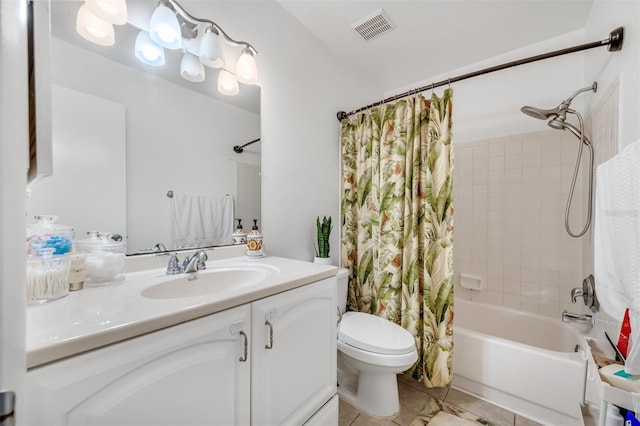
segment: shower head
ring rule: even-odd
[[[525,114],[536,119],[545,120],[551,118],[552,121],[558,119],[563,122],[566,118],[566,113],[573,99],[579,94],[586,91],[592,90],[595,92],[597,89],[597,84],[595,81],[593,85],[580,89],[572,94],[570,97],[560,103],[557,107],[550,109],[545,109],[529,106],[523,106],[520,110]],[[559,129],[564,128],[558,123],[553,124],[549,123],[551,127]]]
[[[543,109],[530,106],[523,106],[520,111],[531,117],[536,119],[545,120],[553,116],[556,116],[558,112],[558,108],[552,109]]]

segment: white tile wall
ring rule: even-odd
[[[564,230],[564,211],[579,144],[574,135],[550,129],[544,131],[458,144],[454,148],[455,159],[454,178],[455,232],[454,267],[456,286],[456,296],[558,317],[564,308],[580,311],[570,304],[570,290],[582,284],[582,243],[567,236]],[[482,291],[465,290],[459,286],[459,273],[469,273],[482,276],[486,285]],[[580,182],[573,200],[572,224],[581,221],[585,199]]]

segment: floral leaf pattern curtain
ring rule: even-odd
[[[342,195],[341,265],[349,269],[349,309],[378,315],[401,325],[415,336],[419,359],[409,372],[428,387],[446,386],[451,382],[453,307],[453,201],[452,186],[453,150],[451,133],[452,121],[452,89],[446,89],[441,98],[433,94],[429,101],[420,95],[377,107],[342,121],[341,138],[343,164]]]

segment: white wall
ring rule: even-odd
[[[258,51],[259,82],[261,86],[262,148],[262,210],[265,251],[269,254],[311,261],[314,255],[315,222],[316,216],[331,215],[335,224],[331,239],[333,264],[338,264],[339,232],[339,143],[340,125],[336,118],[337,111],[354,109],[382,96],[381,91],[333,54],[274,1],[250,2],[221,2],[216,5],[221,17],[219,24],[252,43]]]
[[[598,81],[599,91],[591,98],[588,106],[590,111],[598,105],[610,86],[619,80],[620,84],[619,124],[620,132],[618,145],[620,149],[640,138],[640,122],[638,118],[640,114],[640,1],[618,1],[598,0],[594,3],[585,28],[585,39],[590,40],[606,39],[610,31],[620,26],[624,26],[625,36],[622,51],[615,53],[599,53],[602,49],[585,53],[585,82]]]

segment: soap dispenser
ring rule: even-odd
[[[258,229],[257,223],[257,219],[254,219],[254,224],[252,227],[252,229],[247,236],[247,249],[246,253],[249,258],[260,258],[264,256],[263,247],[263,237],[260,233]]]
[[[236,229],[233,233],[232,236],[232,241],[234,245],[243,244],[247,243],[247,235],[243,228],[242,224],[241,223],[241,219],[236,219],[238,222]]]

